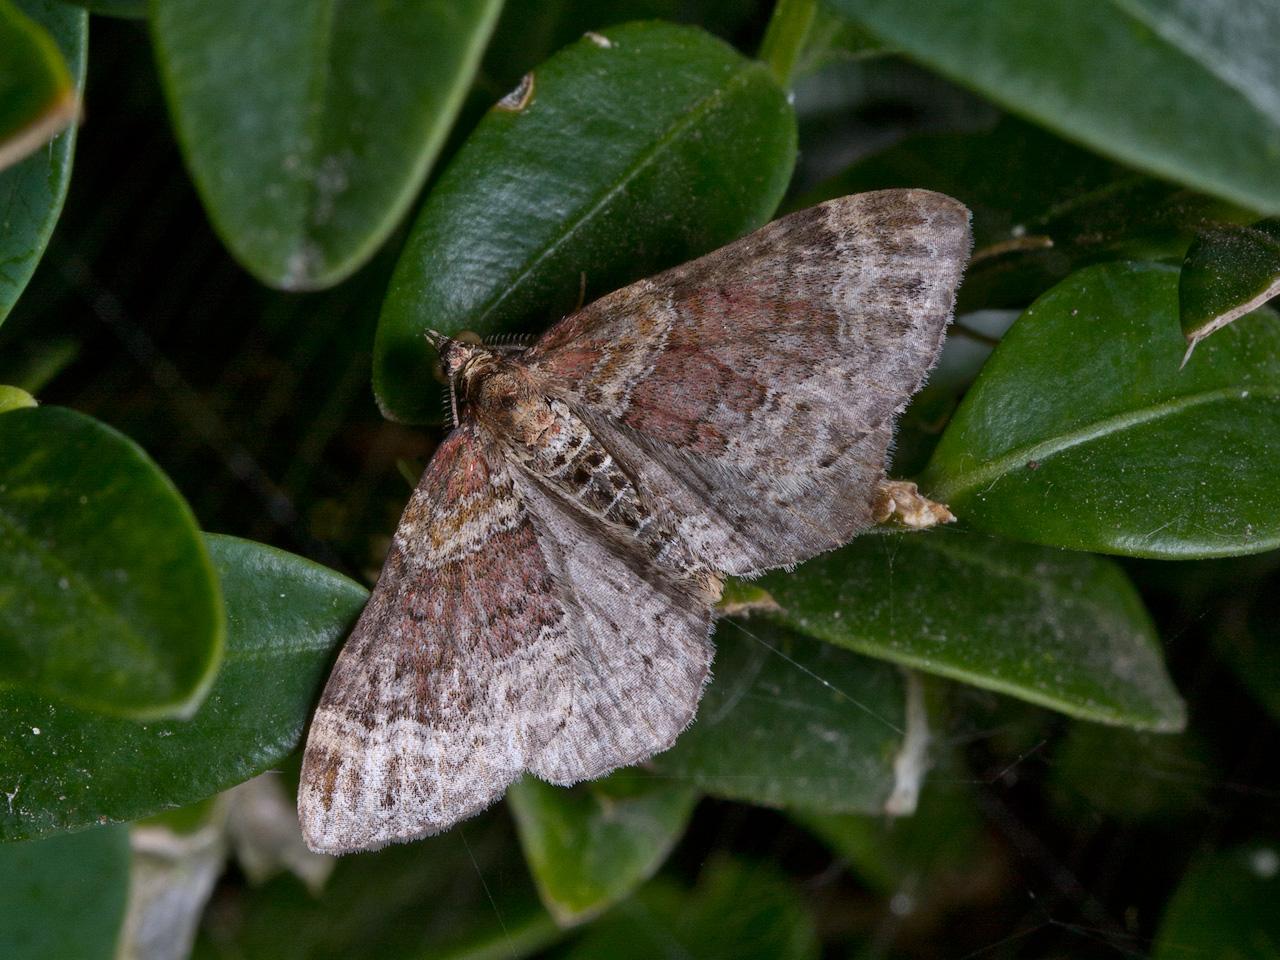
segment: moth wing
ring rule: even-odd
[[[546,781],[564,785],[601,776],[616,768],[640,762],[670,747],[692,720],[709,674],[714,648],[710,639],[713,598],[691,583],[675,581],[651,565],[650,558],[533,477],[516,474],[524,500],[538,520],[544,546],[555,567],[572,615],[573,653],[566,680],[571,703],[560,728],[530,764],[530,771]]]
[[[554,326],[523,358],[548,389],[567,400],[647,488],[682,513],[681,532],[700,558],[714,569],[739,575],[797,562],[844,543],[869,524],[896,416],[919,386],[938,355],[970,246],[969,211],[953,198],[923,190],[890,190],[839,198],[785,217],[705,257],[610,294]]]
[[[711,659],[709,604],[664,582],[649,582],[623,546],[603,538],[584,515],[509,468],[473,427],[462,426],[441,445],[404,513],[379,582],[331,674],[308,733],[299,794],[299,816],[310,848],[331,854],[371,849],[436,833],[492,804],[525,769],[556,783],[573,783],[646,758],[671,744],[693,716]]]
[[[569,706],[565,669],[572,645],[568,618],[554,574],[538,543],[538,535],[502,461],[474,428],[463,426],[441,444],[404,512],[377,586],[334,667],[312,721],[303,761],[298,810],[305,838],[311,849],[335,854],[375,848],[436,833],[492,804],[527,766],[531,757],[553,736]]]

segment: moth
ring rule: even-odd
[[[430,334],[453,390],[456,428],[438,447],[398,525],[380,579],[331,673],[310,728],[302,769],[298,811],[306,842],[315,851],[342,854],[433,835],[490,806],[525,771],[557,785],[593,779],[661,752],[691,723],[712,663],[712,614],[725,576],[750,577],[837,548],[868,527],[893,516],[917,528],[951,517],[908,484],[886,480],[885,463],[896,419],[939,355],[970,246],[969,211],[955,199],[924,190],[890,190],[843,197],[787,216],[707,256],[616,291],[558,322],[529,348],[510,351]]]

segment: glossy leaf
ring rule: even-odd
[[[470,822],[446,834],[409,845],[395,846],[370,854],[341,858],[319,897],[292,876],[281,876],[257,888],[234,888],[220,910],[210,912],[193,956],[197,960],[338,960],[355,957],[365,960],[515,960],[547,948],[563,935],[538,902],[507,826],[492,817]]]
[[[61,407],[12,410],[0,419],[0,683],[109,714],[152,716],[188,714],[199,704],[221,660],[225,624],[218,582],[190,509],[168,479],[135,443],[102,423]]]
[[[656,957],[677,957],[692,960],[816,960],[819,952],[813,921],[793,885],[767,864],[717,860],[707,866],[692,892],[668,882],[654,883],[592,925],[566,955],[566,960],[651,960]]]
[[[1280,845],[1258,842],[1201,857],[1187,872],[1166,908],[1152,955],[1155,960],[1182,960],[1187,957],[1211,956],[1218,960],[1250,960],[1275,956],[1280,942],[1280,912],[1275,908],[1280,899]]]
[[[1133,587],[1116,565],[1100,558],[969,535],[948,529],[926,534],[864,536],[842,550],[814,559],[792,574],[772,573],[758,581],[780,608],[765,615],[801,632],[855,651],[1028,700],[1079,717],[1144,729],[1177,730],[1185,723],[1184,707],[1166,672],[1153,625]]]
[[[1179,279],[1179,302],[1182,330],[1190,348],[1194,348],[1199,341],[1237,319],[1253,311],[1280,293],[1280,218],[1272,218],[1247,226],[1223,226],[1200,234],[1187,252]]]
[[[527,861],[544,904],[562,926],[581,922],[627,896],[657,870],[686,826],[698,794],[688,786],[648,776],[640,770],[623,770],[606,779],[565,790],[528,777],[512,786],[507,795]]]
[[[20,843],[0,844],[0,887],[5,891],[0,900],[0,939],[5,956],[23,960],[110,960],[115,956],[116,940],[124,915],[130,864],[128,831],[121,827],[107,827],[70,836]]]
[[[717,631],[714,679],[708,687],[693,724],[670,749],[652,761],[660,773],[720,797],[773,807],[800,807],[830,812],[880,812],[895,788],[893,761],[901,748],[906,722],[901,671],[756,620],[724,622]]]
[[[11,0],[0,0],[0,172],[38,149],[75,119],[77,108],[77,98],[72,75],[56,42],[38,20],[23,12],[24,5],[17,5]],[[36,3],[35,12],[42,12],[47,4]]]
[[[584,280],[587,299],[706,252],[764,223],[775,209],[789,179],[795,151],[794,118],[768,68],[699,30],[656,22],[608,28],[566,47],[533,72],[527,98],[519,89],[487,114],[433,188],[404,248],[384,305],[375,345],[374,388],[385,416],[414,423],[440,419],[440,392],[428,376],[434,357],[423,336],[428,328],[454,334],[466,328],[482,334],[542,328],[576,307]]]
[[[1075,0],[937,0],[928,4],[905,4],[892,0],[826,0],[832,8],[860,21],[884,41],[1012,110],[1132,166],[1265,213],[1280,212],[1280,191],[1273,171],[1280,152],[1280,73],[1274,68],[1273,38],[1280,30],[1280,8],[1238,0],[1133,0],[1080,3]]]
[[[1044,295],[1018,319],[992,355],[946,431],[921,482],[930,495],[949,503],[963,524],[1007,537],[1076,549],[1161,558],[1195,558],[1256,552],[1280,546],[1280,514],[1273,508],[1280,491],[1274,452],[1280,445],[1280,323],[1270,313],[1230,327],[1201,347],[1182,371],[1176,271],[1149,264],[1109,264],[1081,270]]]
[[[0,323],[4,320],[25,287],[48,242],[62,207],[70,177],[76,134],[76,125],[71,125],[45,146],[11,167],[0,171]],[[86,59],[88,14],[56,0],[19,0],[18,6],[46,30],[61,52],[71,82],[77,90],[83,87]]]
[[[326,0],[279,0],[265,5],[254,0],[154,0],[150,17],[161,72],[181,146],[214,226],[235,257],[264,282],[292,291],[329,286],[346,277],[372,255],[411,204],[458,110],[501,4],[499,0],[392,0],[388,2],[335,4]]]
[[[19,790],[11,808],[0,807],[0,839],[18,839],[77,829],[98,822],[132,820],[199,800],[243,781],[275,765],[298,747],[310,712],[325,680],[332,657],[368,597],[363,588],[330,570],[273,548],[229,537],[211,536],[208,543],[223,584],[229,620],[226,659],[208,696],[191,719],[141,723],[107,717],[91,711],[62,706],[20,689],[0,692],[0,768]]]

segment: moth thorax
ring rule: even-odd
[[[515,365],[493,357],[491,362],[477,363],[463,371],[464,393],[476,417],[495,433],[526,444],[535,444],[555,419],[544,398]]]

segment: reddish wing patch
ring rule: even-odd
[[[472,427],[463,426],[441,445],[406,509],[377,587],[331,674],[313,722],[304,759],[299,805],[305,835],[314,849],[344,852],[434,833],[493,802],[563,725],[565,709],[556,692],[564,688],[566,610],[532,522],[520,503],[508,475]]]
[[[968,214],[960,203],[935,193],[897,190],[842,198],[790,215],[717,252],[611,294],[555,326],[523,358],[546,392],[563,397],[603,431],[609,426],[634,433],[638,444],[627,469],[647,476],[655,496],[694,511],[691,546],[713,568],[739,574],[796,562],[843,543],[870,523],[894,419],[937,358],[969,247]],[[635,460],[636,455],[673,464],[665,479]],[[631,441],[625,436],[611,441],[619,449]]]

